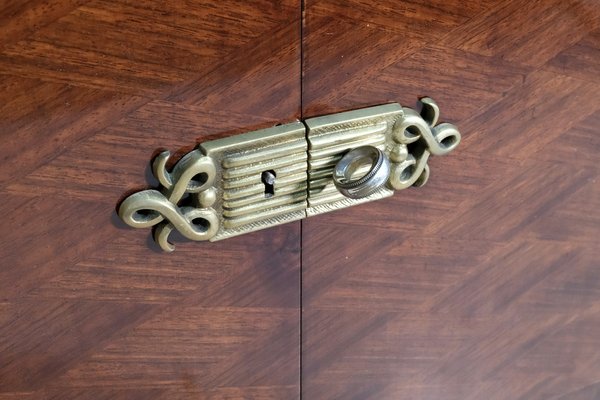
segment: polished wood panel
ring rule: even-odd
[[[0,6],[0,118],[3,233],[0,251],[0,399],[262,399],[326,399],[588,399],[598,397],[600,366],[600,273],[598,266],[600,111],[600,5],[596,0],[398,1],[240,1],[25,1],[11,0]],[[431,160],[432,176],[426,187],[398,192],[395,197],[218,243],[203,244],[181,241],[175,254],[163,255],[152,245],[147,232],[128,229],[115,217],[115,204],[129,192],[153,185],[147,161],[163,147],[182,155],[198,142],[320,114],[394,101],[411,106],[422,95],[432,96],[441,106],[444,119],[457,124],[463,133],[463,145],[448,157]],[[300,17],[304,5],[302,52]]]
[[[309,116],[395,100],[412,107],[419,96],[430,95],[440,104],[443,120],[458,124],[464,141],[452,155],[431,160],[431,178],[425,187],[398,192],[393,197],[306,220],[303,225],[302,394],[305,399],[591,399],[599,397],[600,353],[600,246],[600,184],[600,83],[598,79],[600,4],[596,1],[378,1],[306,1],[303,113]]]
[[[243,399],[293,399],[299,397],[299,333],[300,223],[296,223],[218,243],[179,243],[175,254],[162,254],[149,240],[149,232],[127,228],[115,216],[115,206],[128,192],[153,185],[147,166],[153,154],[164,148],[183,154],[198,142],[294,120],[300,113],[300,3],[296,1],[182,1],[87,1],[10,1],[0,6],[0,135],[3,161],[0,170],[3,224],[0,248],[0,399]]]

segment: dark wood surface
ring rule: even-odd
[[[0,129],[2,162],[0,166],[2,230],[0,248],[0,399],[25,399],[295,399],[299,394],[300,222],[218,243],[179,243],[175,254],[163,254],[150,244],[148,230],[133,230],[120,223],[114,212],[118,201],[130,192],[153,184],[147,180],[149,160],[157,150],[188,151],[198,142],[293,120],[300,115],[300,3],[296,1],[185,1],[4,1],[0,7]]]
[[[306,220],[303,225],[302,272],[303,276],[302,381],[303,399],[410,399],[600,399],[600,175],[600,2],[594,1],[367,1],[308,0],[306,9],[303,112],[311,115],[394,101],[413,107],[417,98],[426,95],[437,100],[444,120],[459,125],[464,141],[450,156],[431,159],[431,178],[425,187],[396,193],[394,197]]]
[[[600,184],[600,4],[598,0],[400,1],[222,1],[29,1],[14,1],[0,5],[0,173],[3,223],[0,247],[0,400],[67,399],[249,399],[265,400],[312,399],[600,399]],[[431,178],[426,187],[399,192],[392,198],[216,243],[180,242],[175,254],[163,255],[150,243],[147,231],[128,229],[115,216],[115,206],[128,192],[150,186],[148,162],[157,151],[165,148],[181,154],[198,142],[306,117],[393,101],[412,106],[424,94],[433,97],[441,107],[443,119],[459,125],[464,141],[452,155],[431,160]]]

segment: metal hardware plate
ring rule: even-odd
[[[153,172],[161,184],[160,188],[141,191],[128,196],[119,206],[119,216],[130,226],[139,228],[154,227],[154,239],[164,251],[174,251],[174,245],[168,241],[174,229],[190,240],[214,241],[358,204],[391,196],[394,192],[411,186],[423,186],[429,177],[428,159],[431,154],[442,155],[451,151],[460,143],[460,134],[455,126],[448,124],[437,124],[439,109],[432,99],[426,98],[421,100],[422,109],[420,113],[395,103],[308,119],[223,139],[203,143],[176,163],[170,172],[165,168],[171,154],[167,151],[162,153],[152,162]],[[372,146],[381,150],[379,158],[389,159],[389,169],[380,178],[380,184],[363,193],[371,195],[357,199],[345,197],[334,185],[332,175],[337,163],[348,151],[363,146]],[[356,168],[355,173],[367,180],[372,164]],[[387,177],[387,185],[377,189]]]
[[[341,208],[392,196],[395,191],[385,187],[366,197],[359,199],[351,199],[346,197],[338,191],[333,182],[332,177],[333,171],[336,164],[348,150],[361,146],[370,145],[385,151],[394,126],[401,118],[403,114],[402,107],[397,103],[384,105],[319,117],[306,120],[309,158],[308,164],[309,192],[307,215],[311,216]]]
[[[219,217],[220,226],[216,234],[211,240],[218,240],[248,232],[304,218],[307,205],[307,145],[305,137],[305,127],[300,121],[205,143],[198,148],[207,156],[213,159],[217,167],[214,186],[216,193],[216,200],[213,207]],[[273,171],[275,178],[273,194],[265,193],[265,185],[262,181],[262,174],[266,171]]]

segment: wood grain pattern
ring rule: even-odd
[[[398,192],[390,198],[306,220],[303,227],[303,253],[302,392],[305,399],[598,399],[600,366],[600,278],[598,241],[600,194],[598,156],[600,149],[600,88],[597,76],[600,3],[593,1],[412,2],[326,1],[307,1],[305,39],[303,111],[307,116],[396,100],[411,107],[419,96],[429,95],[439,102],[443,119],[458,125],[464,141],[452,155],[432,161],[430,179],[425,187]]]
[[[164,255],[148,241],[148,233],[127,228],[115,216],[115,205],[130,191],[150,186],[148,163],[154,153],[165,148],[181,154],[198,142],[294,120],[300,114],[300,5],[298,1],[219,2],[191,1],[169,4],[159,1],[11,2],[0,6],[0,86],[0,132],[3,162],[0,170],[3,224],[0,260],[0,399],[216,399],[220,398],[293,399],[299,395],[299,330],[300,224],[295,223],[216,244],[180,243],[176,254]]]
[[[0,6],[0,121],[3,234],[0,246],[0,400],[77,399],[318,399],[595,399],[600,395],[600,252],[597,239],[600,223],[600,79],[600,4],[597,0],[407,1],[322,0],[161,2],[157,0],[9,1]],[[440,103],[443,119],[460,126],[464,143],[448,157],[433,159],[427,186],[397,193],[394,197],[215,243],[179,243],[175,254],[157,252],[145,232],[126,228],[115,215],[115,206],[127,193],[153,185],[147,161],[162,148],[183,154],[199,142],[336,111],[395,101],[411,107],[424,94]]]

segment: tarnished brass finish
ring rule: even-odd
[[[153,161],[153,172],[163,187],[158,190],[151,189],[132,194],[121,203],[118,213],[125,223],[133,227],[143,228],[157,225],[154,231],[154,239],[164,251],[174,251],[174,246],[168,240],[170,233],[175,229],[188,239],[201,241],[206,240],[214,241],[256,230],[304,218],[307,205],[307,146],[304,126],[300,121],[223,139],[206,142],[182,158],[169,173],[165,167],[170,155],[168,151],[162,153]],[[269,182],[263,182],[266,175]]]
[[[309,145],[309,191],[307,215],[310,216],[390,196],[396,191],[412,186],[423,186],[429,177],[427,162],[430,154],[443,155],[453,150],[460,143],[460,134],[453,124],[443,123],[436,126],[439,116],[439,106],[430,98],[420,99],[421,112],[394,103],[314,118],[305,120]],[[336,165],[349,150],[360,146],[373,146],[383,151],[391,162],[390,173],[386,186],[363,198],[346,198],[336,187],[332,177]]]
[[[345,196],[337,189],[333,180],[333,173],[336,165],[348,151],[361,146],[372,146],[384,151],[389,158],[389,152],[386,148],[391,137],[394,126],[400,121],[403,115],[402,107],[398,103],[388,104],[313,118],[305,121],[307,128],[307,139],[309,143],[309,168],[308,172],[309,180],[309,194],[307,215],[310,216],[386,197],[392,196],[395,192],[391,188],[384,186],[368,196],[360,198],[350,198]],[[363,176],[369,170],[363,170]]]
[[[446,123],[436,125],[440,110],[431,98],[423,98],[421,113],[394,103],[314,118],[204,143],[178,161],[170,172],[165,168],[171,153],[164,151],[153,161],[152,170],[162,187],[138,192],[126,198],[119,207],[118,213],[125,223],[136,228],[154,227],[154,239],[164,251],[173,251],[174,247],[168,237],[174,229],[190,240],[215,241],[322,213],[390,196],[397,190],[425,184],[429,175],[428,159],[430,155],[445,155],[460,143],[460,134],[454,125]],[[361,157],[371,161],[361,165]]]
[[[387,183],[390,173],[390,163],[386,154],[381,150],[373,146],[362,146],[353,149],[348,152],[339,160],[335,166],[332,178],[337,189],[341,194],[348,198],[357,199],[367,197],[377,191]],[[361,172],[362,169],[367,169],[367,172]]]
[[[219,216],[220,228],[211,240],[217,240],[304,218],[307,201],[307,185],[306,181],[307,159],[307,148],[304,125],[300,122],[295,122],[228,138],[207,142],[200,146],[201,151],[213,160],[217,166],[214,186],[216,197],[213,207]]]

